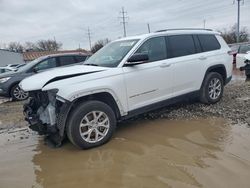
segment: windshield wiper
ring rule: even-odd
[[[100,66],[97,64],[91,63],[87,63],[82,65],[95,66]]]

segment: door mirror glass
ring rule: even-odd
[[[148,54],[142,53],[137,53],[133,55],[126,61],[129,62],[125,64],[127,65],[132,65],[142,63],[149,60],[149,58]]]

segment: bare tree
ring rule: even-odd
[[[104,46],[110,42],[111,41],[107,38],[105,39],[103,39],[96,42],[91,49],[91,52],[94,53],[95,53],[99,50]]]
[[[38,41],[36,45],[38,50],[41,51],[57,51],[62,47],[62,43],[58,42],[54,40],[42,40]]]
[[[24,47],[18,42],[10,42],[8,45],[7,49],[14,52],[19,52],[20,53],[24,52]]]
[[[227,43],[229,44],[236,43],[237,41],[236,28],[236,24],[234,25],[228,29],[224,28],[222,31],[218,31],[222,34],[222,36]],[[240,35],[239,42],[248,42],[249,40],[249,35],[248,31],[246,27],[243,27],[240,31]]]
[[[35,43],[29,42],[25,42],[24,47],[26,51],[38,51],[38,49]]]

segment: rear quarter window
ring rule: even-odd
[[[214,36],[216,35],[209,35],[203,34],[205,35],[198,35],[198,38],[200,42],[202,50],[203,50],[203,52],[211,51],[220,49],[221,47],[221,46],[216,37]]]

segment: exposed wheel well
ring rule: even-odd
[[[224,65],[215,65],[217,66],[213,66],[208,69],[206,73],[207,76],[207,73],[212,72],[216,72],[220,74],[221,76],[222,74],[224,85],[226,83],[227,75],[226,70]]]
[[[76,99],[77,100],[73,102],[76,104],[89,100],[95,100],[100,101],[108,105],[113,109],[117,119],[119,119],[121,116],[120,111],[117,104],[115,100],[111,94],[107,92],[103,92],[99,93],[93,94],[86,96],[84,96],[80,98]]]

